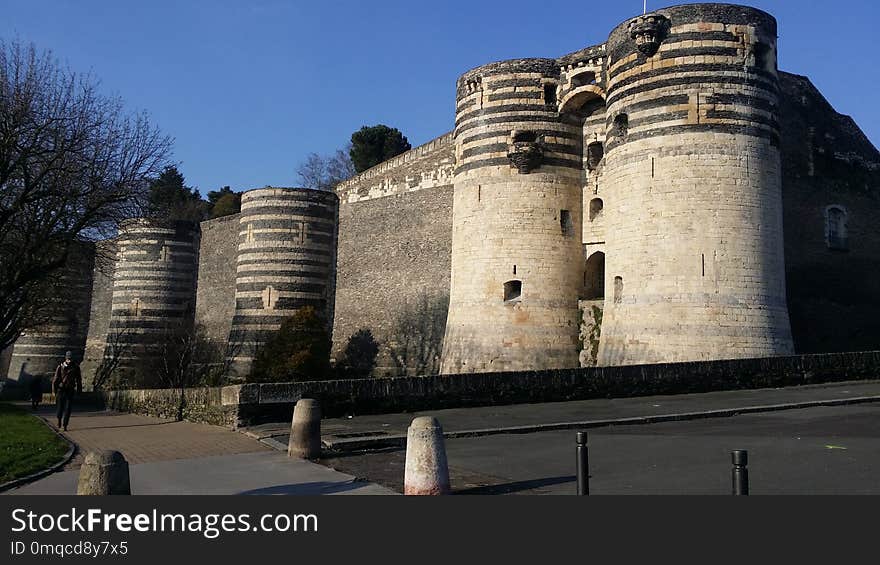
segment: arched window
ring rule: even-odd
[[[596,84],[596,73],[591,71],[585,71],[574,75],[571,78],[571,84],[572,88],[580,88],[578,87],[594,84]]]
[[[590,201],[589,206],[589,220],[592,221],[598,216],[602,213],[604,206],[602,199],[598,198],[595,198]]]
[[[605,259],[605,255],[602,251],[591,254],[586,263],[584,277],[584,298],[590,300],[604,298]]]
[[[847,219],[847,213],[844,207],[839,205],[829,205],[825,211],[825,230],[826,244],[829,249],[838,250],[844,250],[848,249]]]

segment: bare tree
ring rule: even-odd
[[[111,379],[119,366],[121,359],[131,350],[129,336],[131,333],[130,329],[125,327],[121,327],[113,330],[108,334],[107,340],[105,345],[104,354],[100,363],[95,370],[93,381],[93,389],[97,391],[102,389],[107,385],[112,383]]]
[[[407,300],[397,316],[386,347],[389,354],[400,374],[429,375],[438,374],[449,301],[448,294],[432,295],[423,289],[414,299]]]
[[[172,141],[160,133],[144,114],[125,114],[120,100],[99,95],[95,78],[89,75],[80,75],[60,66],[50,52],[38,52],[33,45],[0,42],[0,349],[12,344],[23,330],[38,327],[52,317],[49,311],[61,280],[59,275],[74,242],[99,239],[113,234],[120,219],[140,215],[147,179],[154,177],[166,164]]]
[[[327,156],[314,153],[309,154],[304,162],[299,165],[297,172],[300,181],[303,186],[324,190],[333,190],[336,185],[354,175],[355,170],[347,151],[339,149],[332,155]]]
[[[223,369],[223,351],[206,337],[204,327],[200,325],[181,324],[166,329],[156,336],[155,355],[151,364],[158,378],[161,387],[176,389],[179,393],[177,419],[182,421],[186,403],[186,388],[214,383],[216,373]]]

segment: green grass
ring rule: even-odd
[[[7,482],[42,470],[62,460],[69,446],[45,425],[23,408],[7,403],[0,403],[0,483]]]

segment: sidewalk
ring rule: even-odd
[[[109,411],[75,410],[69,423],[68,432],[61,432],[78,446],[77,456],[60,472],[10,491],[5,494],[75,494],[79,468],[85,453],[92,450],[113,449],[122,452],[130,466],[132,494],[394,494],[389,489],[358,480],[354,477],[305,460],[292,459],[242,434],[219,427]],[[54,407],[44,405],[37,413],[55,427]]]
[[[133,414],[81,408],[73,412],[67,431],[61,433],[78,446],[78,454],[66,469],[77,469],[80,465],[85,452],[96,450],[111,449],[122,452],[129,464],[133,464],[265,451],[265,446],[221,427],[189,422],[183,422]],[[48,405],[40,408],[36,414],[56,429],[55,406]]]
[[[428,415],[438,418],[447,437],[471,437],[499,434],[516,434],[569,429],[580,429],[616,425],[637,424],[727,416],[738,414],[880,401],[880,381],[852,381],[840,383],[786,388],[729,391],[695,394],[512,405],[439,410],[427,412],[356,416],[348,418],[326,419],[322,421],[322,440],[325,447],[338,451],[352,451],[404,446],[407,428],[414,417]],[[289,431],[289,422],[251,426],[244,433],[276,449],[286,448]]]

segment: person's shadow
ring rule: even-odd
[[[237,493],[241,495],[319,495],[332,494],[350,491],[365,487],[370,483],[356,481],[342,482],[332,482],[321,481],[315,482],[292,484],[278,485],[245,491]]]

